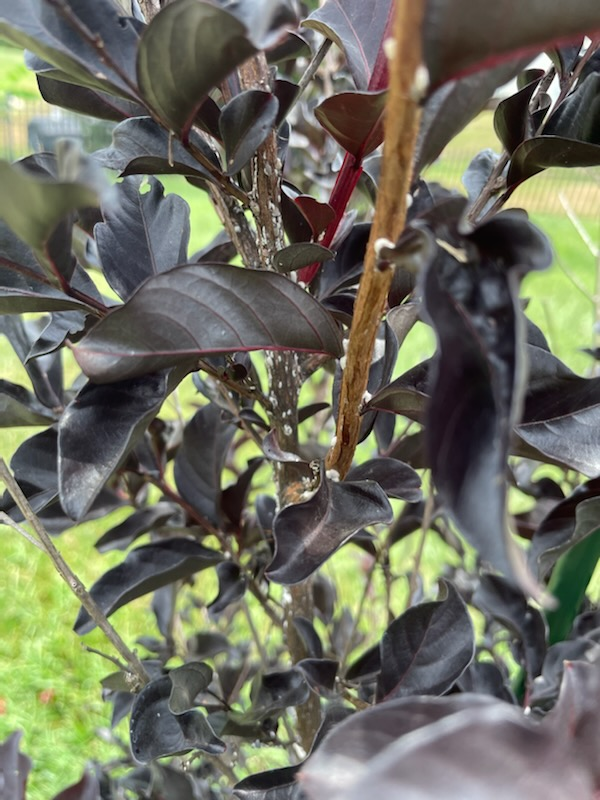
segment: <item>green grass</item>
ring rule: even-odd
[[[0,621],[0,741],[17,728],[25,729],[23,749],[35,760],[30,784],[29,800],[46,800],[69,783],[77,780],[87,759],[105,760],[119,755],[117,749],[99,739],[94,730],[107,727],[111,708],[101,702],[99,680],[113,669],[108,662],[82,650],[81,640],[70,631],[79,605],[53,569],[46,557],[8,528],[1,527],[3,568],[0,574],[0,601],[4,612]],[[532,297],[527,312],[547,333],[555,352],[575,369],[588,372],[593,364],[579,349],[594,342],[596,262],[564,213],[549,213],[541,209],[534,210],[532,217],[551,237],[556,251],[556,264],[548,271],[526,277],[522,295]],[[57,543],[73,567],[88,585],[122,558],[122,554],[96,555],[92,544],[109,526],[108,519],[76,528],[58,538]],[[334,556],[323,569],[338,584],[339,604],[355,610],[369,563],[358,549],[349,546]],[[192,219],[191,253],[205,244],[220,230],[218,220],[204,193],[191,188],[182,178],[163,178],[167,191],[182,192],[190,204]],[[137,637],[154,631],[154,620],[147,608],[147,599],[141,599],[114,614],[113,622],[131,646]],[[380,632],[386,622],[382,598],[383,575],[377,572],[361,628],[365,634]],[[463,168],[474,153],[489,142],[490,118],[487,114],[461,136],[459,156]],[[434,535],[427,539],[424,561],[427,565],[426,591],[433,590],[434,580],[450,554]],[[427,356],[431,349],[431,334],[421,326],[409,338],[402,356],[404,368]],[[394,571],[405,575],[411,568],[417,541],[415,535],[398,544],[392,552]],[[3,378],[27,385],[26,374],[4,341],[0,341]],[[0,453],[6,458],[36,429],[14,429],[0,433]],[[392,589],[392,606],[398,614],[406,602],[406,579],[399,579]],[[600,230],[599,214],[585,217],[591,236],[598,242]],[[97,631],[84,638],[87,645],[108,651]],[[9,50],[14,68],[18,70],[17,51]],[[265,619],[259,623],[261,635],[269,632]],[[245,626],[240,622],[235,635],[245,636]],[[432,178],[443,166],[442,162],[431,169]]]

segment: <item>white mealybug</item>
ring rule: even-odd
[[[411,88],[411,99],[417,102],[421,101],[425,96],[430,84],[430,78],[428,69],[424,64],[420,64],[416,69]]]

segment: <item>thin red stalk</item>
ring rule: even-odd
[[[362,173],[362,158],[346,153],[330,195],[329,204],[335,212],[335,217],[327,228],[320,242],[323,246],[329,247],[333,241],[350,199]],[[380,91],[388,87],[388,60],[383,50],[383,43],[390,34],[393,16],[390,12],[376,61],[368,85],[368,91]],[[321,263],[313,263],[299,271],[299,280],[309,285],[321,268]]]

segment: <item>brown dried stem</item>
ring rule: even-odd
[[[396,240],[404,228],[407,208],[407,196],[411,183],[414,152],[420,114],[420,90],[415,78],[422,70],[422,29],[425,0],[398,0],[394,25],[394,42],[390,70],[390,81],[384,128],[385,132],[382,171],[375,212],[349,338],[345,368],[342,381],[335,443],[328,454],[327,467],[336,469],[343,478],[350,467],[358,441],[360,426],[360,409],[367,386],[369,367],[378,329],[392,279],[393,271],[390,265],[377,259],[375,244],[381,238]]]

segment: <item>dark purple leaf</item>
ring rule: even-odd
[[[273,92],[278,101],[278,111],[275,123],[275,127],[279,129],[278,134],[281,138],[285,133],[285,126],[284,122],[297,97],[298,91],[298,85],[291,81],[280,78],[275,80]],[[289,34],[293,36],[296,34]]]
[[[316,300],[284,276],[226,265],[197,264],[179,267],[148,279],[124,306],[108,314],[81,342],[75,350],[76,358],[86,374],[96,382],[109,382],[142,375],[209,353],[269,349],[290,349],[341,354],[340,334],[334,321]]]
[[[20,426],[27,426],[48,425],[55,421],[55,415],[36,398],[33,394],[23,387],[0,379],[0,428]]]
[[[179,715],[191,710],[196,705],[195,700],[198,694],[204,691],[210,685],[213,674],[212,668],[205,662],[190,661],[179,667],[171,670],[168,675],[172,685],[168,703],[168,707],[172,714]]]
[[[417,705],[416,700],[407,700],[405,706],[387,703],[352,717],[338,726],[300,772],[299,780],[311,800],[362,800],[366,796],[406,797],[412,800],[430,800],[434,797],[442,797],[446,800],[477,800],[490,796],[491,784],[495,800],[562,800],[570,796],[591,800],[593,796],[591,777],[588,771],[574,761],[568,748],[547,726],[537,725],[524,717],[521,710],[502,702],[466,696],[462,710],[454,704],[450,713],[441,717],[445,705],[456,702],[456,698],[422,699],[424,710],[438,706],[436,714],[422,720],[419,733],[396,736],[387,733],[393,726],[392,716],[403,721]],[[386,717],[377,720],[376,713]]]
[[[492,4],[479,4],[475,6],[467,0],[430,0],[427,5],[424,26],[424,61],[429,71],[431,84],[435,87],[451,78],[505,61],[512,55],[535,55],[550,44],[577,40],[581,34],[591,35],[600,28],[596,0],[577,0],[569,5],[569,14],[564,14],[564,4],[558,0],[536,0],[516,7],[511,0],[501,0]]]
[[[480,583],[473,596],[472,604],[498,621],[521,641],[523,650],[523,660],[529,679],[532,680],[540,674],[546,650],[546,624],[540,611],[528,603],[522,592],[506,581],[503,577],[490,573],[484,573],[480,579]]]
[[[294,766],[275,769],[255,774],[245,778],[234,786],[233,793],[240,800],[303,800],[305,796],[300,787],[296,782],[296,775],[300,766]]]
[[[217,565],[216,571],[219,583],[219,587],[217,597],[206,607],[212,619],[216,617],[231,604],[238,602],[242,599],[246,591],[247,585],[247,580],[246,576],[242,574],[239,566],[230,561],[225,561]]]
[[[219,84],[239,65],[256,52],[247,35],[246,26],[224,9],[196,0],[175,0],[156,15],[143,34],[138,51],[137,71],[140,90],[144,99],[166,126],[177,134],[186,136],[204,99],[211,89]]]
[[[242,0],[242,2],[232,3],[224,3],[233,15],[245,25],[249,40],[253,43],[257,50],[269,50],[280,43],[287,34],[287,28],[295,29],[299,23],[294,3],[290,0],[261,0],[249,2]]]
[[[597,665],[600,657],[600,645],[591,639],[583,637],[557,642],[549,647],[543,665],[542,673],[532,685],[529,697],[529,703],[531,707],[543,712],[547,711],[554,706],[559,695],[560,685],[563,680],[565,667],[569,662],[578,661],[585,661]]]
[[[251,690],[252,707],[246,716],[249,721],[256,721],[279,716],[288,707],[301,705],[307,701],[310,694],[310,689],[302,671],[297,666],[284,671],[276,671],[259,675]]]
[[[355,681],[359,683],[367,682],[369,683],[373,681],[379,673],[381,669],[381,649],[379,643],[375,644],[363,653],[350,665],[345,674],[345,678],[350,681]]]
[[[70,80],[74,83],[101,89],[131,98],[133,90],[131,84],[135,84],[135,57],[139,39],[136,27],[131,21],[120,17],[115,4],[107,0],[102,0],[89,4],[66,0],[65,5],[83,27],[92,32],[102,43],[102,47],[95,46],[85,37],[75,30],[72,22],[52,4],[35,0],[25,0],[16,4],[8,0],[0,2],[0,32],[3,37],[35,54],[30,66],[37,71],[46,71],[50,65],[56,68],[63,79]],[[111,63],[116,65],[117,69],[112,68]]]
[[[339,664],[337,660],[325,658],[306,658],[297,662],[296,665],[303,673],[311,688],[319,694],[322,694],[323,689],[330,692],[334,691]]]
[[[267,59],[269,64],[281,64],[290,61],[294,61],[301,57],[306,57],[310,58],[311,54],[310,46],[304,37],[296,32],[288,31],[282,41],[267,53]]]
[[[42,73],[37,75],[38,88],[43,99],[51,105],[63,108],[88,116],[110,121],[119,122],[127,118],[141,116],[147,113],[144,107],[135,102],[95,89],[79,86],[49,77]]]
[[[353,80],[359,90],[366,90],[369,86],[382,44],[391,27],[394,5],[390,0],[374,0],[367,4],[358,0],[328,0],[322,6],[314,11],[303,24],[318,31],[333,41],[344,51]]]
[[[527,58],[508,63],[448,82],[432,93],[425,102],[420,123],[414,171],[415,176],[419,175],[424,168],[436,160],[449,142],[482,110],[497,87],[506,83],[528,64],[531,59]]]
[[[383,115],[386,103],[387,91],[379,92],[342,92],[323,100],[314,110],[317,120],[344,149],[360,161],[378,147],[383,140]]]
[[[301,194],[294,198],[294,203],[308,223],[312,231],[313,236],[316,240],[320,235],[325,230],[335,217],[335,210],[327,203],[319,202],[310,196]]]
[[[116,126],[113,133],[111,146],[95,152],[92,156],[101,166],[120,171],[123,175],[140,174],[179,174],[195,178],[210,179],[210,174],[182,145],[177,139],[173,139],[165,129],[149,117],[137,117],[124,121]],[[220,165],[218,157],[201,136],[194,133],[190,136],[190,142],[218,169]]]
[[[512,154],[521,143],[535,134],[530,113],[530,102],[544,75],[544,70],[532,69],[525,72],[524,84],[520,90],[501,101],[498,105],[494,114],[494,127],[498,137],[508,153]]]
[[[495,151],[490,148],[486,148],[478,153],[471,161],[462,176],[461,181],[467,192],[468,197],[471,202],[475,201],[482,191],[497,165],[500,157]],[[492,196],[486,205],[486,212],[494,201]]]
[[[417,421],[422,421],[428,396],[428,381],[430,361],[419,364],[384,387],[371,398],[366,407],[397,413]]]
[[[497,665],[492,662],[481,662],[473,661],[456,682],[456,688],[466,693],[495,697],[510,704],[517,704],[516,699],[508,684],[508,679],[502,673]]]
[[[32,766],[31,760],[19,751],[19,743],[22,736],[22,731],[16,731],[0,744],[0,769],[2,796],[8,800],[25,800],[27,778]]]
[[[234,526],[240,527],[242,524],[242,519],[246,504],[248,493],[251,487],[252,480],[256,472],[264,462],[262,458],[258,457],[250,460],[247,467],[235,483],[222,491],[221,496],[221,509]]]
[[[343,544],[364,526],[379,523],[390,523],[394,515],[383,490],[377,484],[370,481],[355,483],[342,483],[332,482],[322,474],[319,489],[307,502],[288,506],[280,511],[274,521],[275,555],[268,569],[268,578],[278,583],[291,584],[302,582],[317,569]]]
[[[541,458],[548,457],[592,477],[600,473],[600,378],[583,379],[571,371],[559,360],[544,348],[529,345],[527,351],[529,370],[529,381],[521,423],[516,427],[519,437],[541,454]]]
[[[304,242],[300,242],[288,246],[278,251],[275,257],[275,264],[277,271],[286,273],[300,269],[313,263],[322,263],[330,258],[334,255],[332,251],[316,243]]]
[[[167,270],[186,261],[190,230],[189,207],[185,200],[177,195],[171,194],[165,197],[163,185],[152,177],[147,178],[151,190],[140,192],[142,179],[138,177],[126,177],[115,188],[116,195],[103,210],[104,222],[96,226],[94,232],[103,271],[108,283],[122,299],[127,300],[144,280]]]
[[[228,651],[230,646],[227,637],[220,633],[198,633],[188,639],[187,644],[188,654],[198,659],[210,658],[219,653]]]
[[[549,119],[544,129],[544,134],[557,136],[600,145],[600,72],[592,72],[584,80],[580,81],[576,87],[553,113]]]
[[[596,710],[600,705],[600,669],[597,662],[591,664],[580,661],[569,661],[564,666],[564,672],[558,700],[546,717],[544,724],[553,728],[557,736],[567,737],[571,738],[571,747],[574,759],[593,774],[596,790],[600,785],[600,769],[597,757],[597,746],[600,739],[599,719]]]
[[[233,97],[222,110],[219,120],[219,126],[226,156],[226,174],[235,175],[248,163],[256,151],[265,140],[273,128],[277,115],[279,104],[277,98],[271,93],[258,90],[248,90]]]
[[[29,438],[19,446],[10,461],[11,470],[33,509],[37,513],[58,498],[57,455],[57,433],[53,427]],[[12,509],[11,513],[17,518],[22,518],[9,494],[6,491],[2,499],[1,509],[7,512]]]
[[[136,510],[120,524],[106,532],[94,545],[99,552],[105,552],[116,549],[124,550],[138,538],[148,532],[166,523],[176,512],[176,506],[168,502],[158,502],[149,507]]]
[[[523,142],[513,153],[507,177],[507,187],[513,187],[544,170],[551,167],[581,167],[596,166],[600,161],[600,144],[594,144],[558,136],[543,135]]]
[[[109,616],[122,606],[141,596],[182,578],[187,578],[199,571],[214,566],[223,560],[222,554],[204,547],[191,539],[181,538],[173,538],[165,541],[149,544],[130,551],[124,561],[104,574],[91,588],[90,594],[105,615]],[[96,627],[85,609],[81,608],[73,629],[81,636]]]
[[[557,504],[543,520],[534,534],[528,556],[531,569],[541,580],[546,577],[561,555],[591,534],[600,527],[600,479],[595,479],[577,487],[571,495]]]
[[[192,255],[190,259],[191,262],[215,262],[226,263],[231,261],[235,256],[237,252],[235,246],[226,231],[223,229],[212,239],[210,243]]]
[[[307,657],[320,660],[323,656],[323,649],[321,641],[312,623],[305,617],[296,616],[291,619],[291,623],[295,629],[303,644],[305,652]]]
[[[193,749],[198,749],[212,755],[220,754],[226,750],[225,744],[217,737],[203,714],[197,711],[189,711],[175,716],[169,709],[169,699],[172,688],[171,678],[167,675],[158,678],[148,683],[135,698],[131,713],[130,732],[132,752],[137,762],[146,763],[162,756],[185,753]]]
[[[381,457],[372,459],[352,468],[347,474],[346,481],[361,481],[370,480],[378,483],[388,496],[414,503],[418,502],[422,497],[420,476],[410,466],[392,458]]]
[[[377,695],[380,701],[398,697],[423,694],[441,695],[451,687],[473,659],[475,653],[474,632],[472,623],[465,604],[452,584],[443,581],[440,591],[440,600],[411,607],[389,625],[381,641],[381,670],[378,677]]]
[[[143,435],[149,423],[159,411],[167,393],[167,376],[162,373],[103,386],[87,383],[65,410],[58,426],[58,463],[60,500],[64,511],[75,520],[82,519],[106,482]]]
[[[318,413],[325,410],[330,408],[330,404],[325,402],[318,402],[309,404],[298,409],[298,422],[301,423]]]
[[[424,278],[424,306],[438,337],[438,356],[430,378],[431,398],[428,408],[426,430],[433,477],[441,499],[463,534],[478,550],[482,558],[509,577],[534,590],[506,524],[506,475],[511,429],[516,420],[523,391],[518,296],[518,277],[529,268],[539,268],[550,264],[551,254],[547,241],[526,219],[513,212],[504,212],[473,231],[463,242],[464,252],[440,253]],[[461,246],[459,238],[454,238],[454,246]],[[470,249],[471,242],[476,245],[476,253]]]
[[[75,784],[65,789],[55,796],[53,800],[97,800],[100,792],[100,787],[97,776],[90,772],[85,772],[80,780]]]
[[[220,408],[212,403],[198,410],[184,430],[182,444],[177,453],[174,464],[174,476],[177,487],[182,497],[213,524],[219,525],[221,516],[221,475],[230,445],[236,430],[232,424],[222,419]]]

